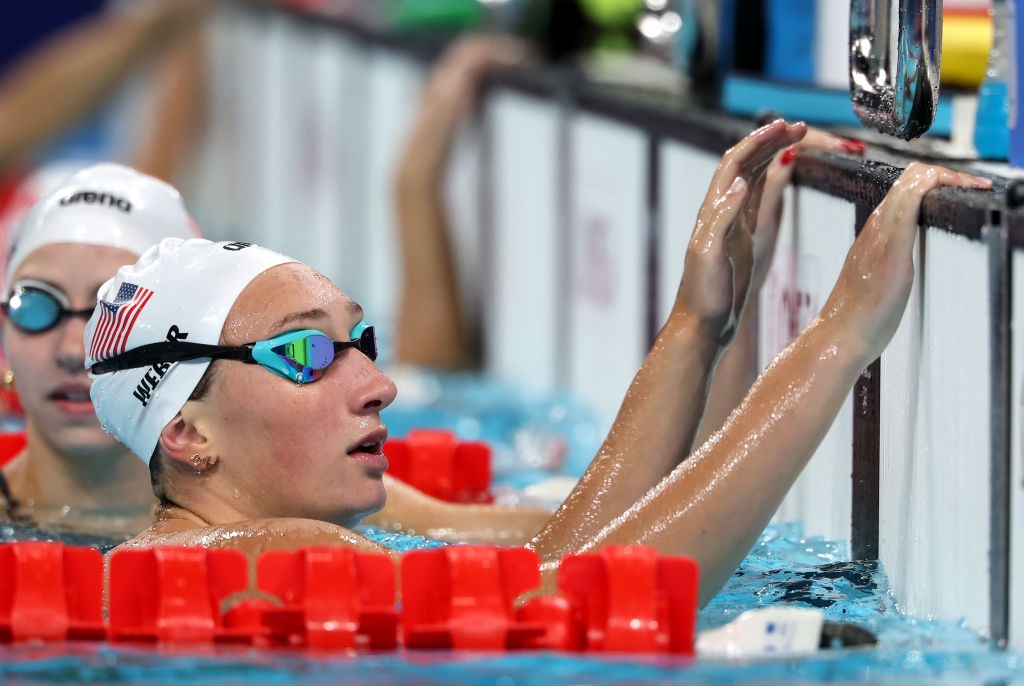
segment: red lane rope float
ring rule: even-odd
[[[103,556],[98,550],[48,542],[21,542],[0,546],[0,618],[0,640],[57,640],[102,639],[107,635],[103,618]]]
[[[0,545],[0,641],[88,639],[186,644],[242,642],[260,647],[286,646],[333,650],[391,650],[400,644],[409,649],[503,650],[540,649],[568,651],[693,654],[699,572],[693,559],[659,555],[654,549],[640,546],[608,546],[595,553],[567,555],[558,572],[559,595],[533,597],[516,609],[517,599],[540,584],[539,557],[531,549],[484,546],[457,546],[405,552],[400,563],[402,596],[400,605],[395,601],[395,563],[386,555],[333,546],[263,553],[256,562],[256,584],[249,585],[250,560],[238,550],[173,547],[118,551],[109,555],[108,619],[103,620],[103,559],[98,550],[55,543],[21,542]]]
[[[248,588],[248,558],[238,550],[207,549],[194,547],[158,547],[153,549],[120,551],[110,556],[109,635],[111,640],[183,643],[248,640],[253,635],[249,628],[236,628],[225,624],[221,610],[223,602],[230,596]]]
[[[394,562],[386,554],[358,553],[348,548],[320,547],[291,551],[274,551],[265,553],[259,558],[257,569],[259,589],[280,599],[283,606],[267,608],[263,615],[263,622],[273,640],[282,645],[303,645],[316,648],[345,648],[394,649],[397,643],[398,612],[395,605]]]
[[[595,553],[567,555],[560,563],[558,586],[580,609],[585,631],[584,649],[589,651],[693,653],[698,589],[698,566],[691,558],[661,556],[652,548],[640,546],[607,546]]]
[[[425,429],[410,430],[406,437],[389,439],[383,447],[389,462],[389,474],[436,498],[450,502],[467,503],[491,503],[494,499],[491,490],[492,474],[490,445],[482,441],[459,441],[454,433],[445,430]]]
[[[541,623],[517,619],[512,607],[517,597],[540,584],[539,558],[534,551],[524,548],[502,548],[482,546],[451,546],[437,549],[409,551],[403,555],[401,564],[402,604],[401,626],[404,645],[409,648],[497,650],[521,648],[529,639],[544,635],[545,628]]]

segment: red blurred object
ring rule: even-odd
[[[22,169],[17,169],[12,172],[0,175],[0,215],[2,215],[8,210],[8,206],[14,199],[18,190],[28,175],[26,170]],[[0,236],[3,240],[8,236]]]
[[[499,650],[525,647],[528,641],[544,635],[545,629],[542,623],[522,621],[515,617],[512,604],[520,594],[540,584],[539,558],[534,551],[524,548],[506,548],[461,545],[429,550],[414,550],[404,554],[401,565],[402,601],[402,633],[404,645],[409,648]]]
[[[160,547],[146,550],[123,550],[110,556],[109,635],[111,640],[174,642],[252,641],[252,626],[225,625],[221,610],[224,599],[248,588],[248,559],[242,551],[226,549],[207,549],[195,547]]]
[[[698,566],[692,559],[680,556],[661,556],[652,548],[641,546],[605,546],[599,552],[565,556],[559,570],[558,585],[571,601],[579,605],[585,629],[584,650],[611,652],[663,652],[693,654],[698,592]]]
[[[0,431],[0,467],[4,466],[20,453],[25,447],[27,443],[27,437],[25,433],[20,431],[12,432]]]
[[[387,554],[363,553],[340,547],[323,547],[289,551],[273,551],[262,554],[258,562],[258,588],[281,599],[283,606],[265,610],[262,620],[274,641],[291,645],[305,645],[316,648],[356,648],[391,649],[397,645],[398,613],[395,606],[395,572],[393,560]]]
[[[0,410],[5,414],[13,415],[17,417],[23,417],[25,413],[24,408],[16,391],[16,390],[5,388],[0,388]]]
[[[584,641],[583,628],[578,607],[563,596],[543,596],[530,599],[516,613],[517,619],[522,622],[543,625],[544,633],[525,640],[523,647],[531,649],[567,651],[579,651],[583,649]]]
[[[463,503],[493,503],[493,495],[490,490],[492,477],[490,445],[481,441],[459,441],[453,433],[443,430],[418,429],[410,431],[405,439],[389,439],[383,448],[389,462],[389,473],[427,494],[445,501]]]
[[[70,547],[54,542],[19,542],[0,545],[0,629],[0,637],[4,640],[51,640],[102,639],[106,636],[102,604],[103,556],[97,549]]]

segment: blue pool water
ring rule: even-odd
[[[1024,666],[1021,655],[992,648],[968,627],[952,622],[934,622],[904,617],[890,592],[885,572],[877,562],[849,562],[845,544],[804,536],[798,524],[770,526],[720,593],[698,614],[698,632],[722,626],[747,610],[776,605],[819,608],[832,628],[859,629],[878,639],[875,647],[825,648],[809,658],[732,661],[680,657],[526,652],[497,654],[411,651],[350,654],[277,649],[261,651],[236,647],[143,647],[120,644],[84,643],[0,645],[0,684],[117,683],[148,684],[404,684],[461,684],[507,686],[562,684],[934,684],[1024,684]],[[534,396],[467,377],[419,377],[417,391],[387,411],[391,436],[402,436],[410,427],[431,426],[449,428],[465,439],[488,439],[495,447],[496,485],[511,491],[550,476],[579,474],[596,449],[600,435],[587,411],[565,396]],[[25,524],[0,524],[0,542],[23,540],[61,540],[68,544],[97,546],[105,551],[120,541],[103,537],[45,531]],[[363,533],[395,549],[442,545],[424,538],[367,529]]]

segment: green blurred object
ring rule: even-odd
[[[478,0],[403,0],[394,7],[392,18],[392,28],[402,31],[437,30],[461,30],[478,27],[483,24],[486,17],[486,7]]]
[[[589,18],[600,26],[607,28],[617,28],[630,25],[635,21],[637,14],[643,7],[643,0],[579,0],[580,5]]]

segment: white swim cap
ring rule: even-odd
[[[10,244],[14,239],[17,230],[28,213],[42,197],[52,192],[65,183],[71,175],[87,166],[86,162],[66,161],[59,161],[46,164],[38,168],[18,183],[13,193],[5,205],[0,217],[0,234],[4,250],[4,257],[0,262],[0,291],[6,290],[6,267]]]
[[[94,363],[146,344],[174,340],[218,345],[223,325],[234,302],[248,284],[269,268],[296,260],[249,243],[167,238],[145,252],[134,265],[124,266],[100,288],[97,306],[85,329],[86,366],[91,368]],[[210,364],[209,358],[182,362],[158,364],[102,374],[92,374],[91,398],[102,426],[148,464],[163,429],[183,407]]]
[[[167,183],[119,164],[103,163],[90,166],[72,175],[38,201],[8,237],[7,264],[6,274],[11,278],[23,260],[36,249],[46,244],[66,242],[108,246],[126,249],[139,255],[163,238],[169,236],[188,238],[200,236],[200,231],[187,210],[178,191]]]

